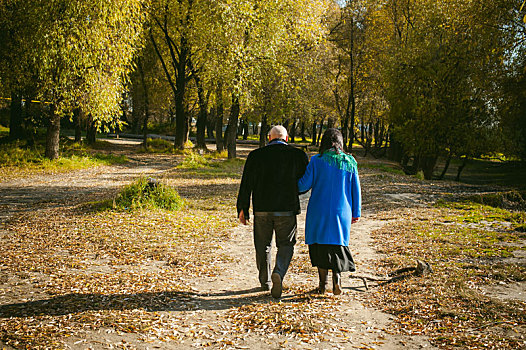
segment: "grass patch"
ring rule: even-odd
[[[94,167],[104,165],[122,164],[128,161],[127,156],[98,152],[94,152],[92,148],[80,143],[74,143],[68,140],[64,140],[61,144],[61,148],[60,157],[54,160],[50,160],[44,157],[45,150],[43,144],[37,144],[33,147],[23,146],[20,142],[16,142],[0,145],[0,168],[5,176],[18,176],[26,174],[45,173],[54,173]],[[104,143],[98,142],[99,147],[108,147]]]
[[[385,164],[379,164],[363,163],[365,164],[360,164],[359,167],[364,168],[372,169],[376,169],[381,171],[395,174],[404,175],[404,171],[399,168],[393,165]]]
[[[204,154],[204,157],[208,159],[216,159],[214,160],[223,159],[227,159],[228,155],[228,151],[226,150],[222,150],[224,151],[218,152],[216,151]]]
[[[154,139],[150,138],[148,138],[146,142],[146,147],[144,147],[144,146],[140,148],[139,152],[146,153],[166,153],[170,154],[175,152],[175,148],[173,142],[166,140],[158,138]]]
[[[5,126],[0,125],[0,138],[5,137],[7,137],[9,135],[10,129],[7,127],[3,127]]]
[[[137,181],[125,187],[115,198],[115,208],[122,210],[151,209],[158,208],[173,211],[180,209],[183,205],[183,201],[175,189],[171,187],[152,179],[147,179],[144,177],[140,177]]]
[[[218,165],[217,163],[212,161],[211,159],[204,156],[192,150],[184,150],[183,152],[184,156],[183,160],[178,166],[178,168],[185,169],[198,169],[208,167],[217,167]]]
[[[220,168],[225,169],[235,165],[244,164],[244,160],[238,159],[239,158],[231,159],[227,159],[227,151],[218,152],[200,153],[195,150],[191,149],[184,149],[181,153],[184,157],[182,162],[180,163],[178,167],[184,169],[198,169],[207,167],[212,168]]]
[[[510,209],[526,211],[526,191],[507,191],[509,192],[504,192],[472,195],[466,198],[469,201],[486,205],[498,208],[503,208]]]
[[[474,201],[468,199],[460,201],[449,202],[445,201],[440,201],[436,203],[437,207],[453,209],[452,214],[446,216],[444,220],[460,223],[469,223],[478,224],[483,223],[488,226],[493,227],[498,227],[505,223],[510,223],[506,225],[509,230],[520,232],[526,223],[526,212],[506,209],[502,208],[502,198],[505,198],[505,194],[492,194],[488,196],[493,205],[483,204],[477,201],[483,201],[484,195],[469,196],[468,198],[476,200]]]
[[[177,171],[185,177],[194,177],[198,179],[223,178],[232,178],[237,179],[241,177],[241,173],[245,162],[245,160],[236,158],[234,159],[224,159],[225,154],[216,152],[208,154],[201,155],[192,150],[185,150],[185,155],[183,161],[176,167]]]
[[[494,348],[505,349],[519,348],[523,345],[518,333],[509,332],[509,325],[524,325],[526,321],[525,303],[518,300],[500,301],[481,292],[483,287],[526,281],[526,267],[517,260],[515,252],[525,249],[524,242],[526,235],[516,229],[524,225],[525,213],[507,210],[469,201],[455,202],[442,202],[435,208],[417,211],[400,210],[399,216],[405,218],[373,233],[374,237],[382,252],[387,256],[382,262],[380,270],[385,273],[404,266],[413,266],[416,258],[431,263],[434,273],[427,277],[417,277],[384,285],[372,297],[374,304],[382,306],[384,310],[398,316],[397,326],[401,332],[409,334],[424,334],[430,337],[437,346],[448,348],[458,347],[476,349]],[[494,327],[485,326],[494,323]]]

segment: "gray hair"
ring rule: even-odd
[[[287,131],[284,127],[280,125],[275,125],[277,126],[272,127],[270,131],[269,132],[271,139],[277,138],[282,139],[286,139],[287,135],[288,135]]]

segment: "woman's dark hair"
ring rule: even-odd
[[[322,137],[322,138],[319,150],[320,155],[331,148],[335,148],[336,151],[344,152],[343,145],[343,138],[341,133],[338,129],[332,128],[328,128],[325,132]]]

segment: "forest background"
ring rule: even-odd
[[[190,136],[194,137],[195,148],[206,149],[205,138],[215,139],[218,150],[228,149],[228,158],[236,158],[235,137],[256,138],[264,146],[269,125],[282,124],[289,129],[292,143],[298,139],[316,144],[324,127],[339,127],[348,149],[355,143],[378,157],[385,155],[401,164],[407,173],[421,173],[426,178],[443,177],[451,161],[459,163],[458,176],[469,159],[484,157],[523,161],[526,154],[526,26],[523,19],[526,10],[521,0],[465,1],[421,1],[401,0],[379,1],[243,1],[153,0],[99,1],[93,6],[83,1],[30,1],[3,0],[0,9],[0,65],[1,125],[9,126],[9,140],[26,140],[31,147],[41,132],[47,134],[43,154],[50,159],[59,158],[60,128],[75,129],[75,140],[79,141],[83,131],[92,144],[97,132],[126,130],[145,136],[149,133],[174,135],[174,148],[182,149]],[[437,170],[438,159],[444,167]]]

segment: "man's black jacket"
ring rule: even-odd
[[[267,146],[255,150],[250,153],[245,164],[237,201],[237,212],[244,211],[245,219],[249,219],[250,198],[252,194],[253,212],[282,212],[291,211],[299,215],[300,209],[297,181],[302,177],[308,164],[308,157],[304,152],[281,141],[272,140]]]

